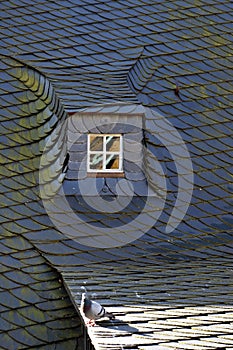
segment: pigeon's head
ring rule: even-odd
[[[87,298],[87,293],[82,293],[82,302],[84,302]]]

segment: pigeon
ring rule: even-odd
[[[82,293],[82,298],[80,308],[81,313],[87,318],[90,320],[87,323],[87,325],[95,326],[95,320],[97,320],[104,317],[108,317],[111,320],[115,318],[115,317],[112,313],[106,312],[105,308],[97,302],[89,299],[86,293]]]

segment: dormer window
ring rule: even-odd
[[[88,146],[87,169],[88,173],[91,175],[107,176],[112,175],[118,176],[123,174],[123,139],[121,134],[88,134]]]

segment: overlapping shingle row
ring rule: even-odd
[[[187,74],[191,75],[191,84],[195,83],[195,76],[202,73],[206,85],[211,84],[213,80],[204,75],[211,67],[207,60],[230,54],[231,30],[229,12],[230,4],[226,2],[220,8],[201,3],[198,8],[190,3],[181,5],[177,3],[153,4],[142,3],[120,2],[117,6],[113,3],[87,4],[81,2],[75,6],[72,2],[67,1],[61,6],[42,3],[28,5],[26,9],[21,7],[10,10],[7,5],[5,14],[6,18],[2,20],[3,32],[7,34],[3,41],[4,49],[3,53],[13,52],[18,57],[28,62],[33,63],[54,79],[54,83],[64,99],[68,108],[78,108],[86,102],[86,106],[95,102],[92,95],[108,101],[112,98],[122,99],[123,93],[127,100],[134,98],[125,84],[125,76],[130,68],[136,63],[137,59],[142,56],[155,58],[157,67],[164,66],[164,69],[156,70],[156,78],[163,81],[168,79],[166,90],[162,94],[159,80],[154,90],[159,92],[156,96],[156,104],[161,97],[163,104],[168,97],[169,90],[172,90],[173,79]],[[93,94],[87,94],[88,86],[92,88]],[[15,23],[9,34],[9,24]],[[112,90],[111,94],[106,95],[110,85]],[[102,90],[97,89],[96,85],[102,85]],[[11,13],[15,13],[14,20]]]
[[[1,263],[0,292],[1,323],[0,321],[1,343],[1,349],[18,349],[37,348],[50,349],[55,346],[76,349],[81,343],[82,332],[79,319],[61,283],[60,275],[48,262],[32,243],[27,235],[34,231],[42,235],[46,224],[39,218],[44,211],[40,201],[38,183],[38,171],[41,155],[46,139],[56,123],[64,117],[64,113],[48,80],[37,71],[14,59],[1,55],[1,101],[3,109],[1,113],[1,229],[0,244],[1,248],[0,259]]]
[[[128,2],[88,3],[82,2],[75,4],[67,0],[63,5],[42,3],[30,4],[25,8],[16,4],[11,7],[3,1],[1,7],[5,8],[2,25],[2,41],[5,52],[13,55],[37,67],[48,75],[66,106],[70,110],[99,103],[120,101],[140,103],[158,111],[170,121],[179,131],[189,150],[194,167],[195,183],[192,202],[186,219],[172,235],[167,236],[163,231],[174,201],[174,195],[177,191],[177,176],[172,157],[168,154],[163,145],[156,141],[153,130],[147,129],[147,143],[161,163],[167,175],[168,187],[172,194],[168,196],[167,208],[154,229],[150,231],[151,238],[160,237],[153,250],[168,252],[175,243],[175,250],[186,248],[187,238],[193,245],[192,255],[206,256],[195,251],[205,249],[212,240],[218,244],[221,252],[223,244],[231,244],[231,231],[230,176],[232,144],[231,135],[232,131],[230,103],[232,94],[230,87],[231,77],[231,21],[229,14],[231,7],[229,2],[209,5],[204,1],[195,7],[191,2],[139,3]],[[177,83],[180,89],[180,98],[173,93]],[[66,188],[67,193],[71,193],[71,183]],[[213,255],[222,254],[216,250],[212,250]]]
[[[3,293],[17,306],[41,311],[41,293],[35,307],[29,303],[33,298],[37,283],[38,273],[31,275],[31,268],[45,269],[46,283],[40,285],[40,291],[53,289],[53,282],[56,275],[41,254],[53,265],[62,271],[95,262],[143,259],[145,263],[162,256],[176,259],[209,258],[224,257],[230,259],[232,254],[232,128],[232,57],[231,2],[202,0],[195,4],[191,1],[166,1],[161,3],[145,1],[66,1],[60,3],[49,1],[12,2],[1,1],[1,46],[3,70],[1,74],[2,83],[1,138],[1,155],[2,159],[1,182],[3,198],[3,207],[1,215],[3,234],[1,242],[2,259],[8,262],[3,267]],[[151,126],[150,118],[145,118],[145,145],[159,162],[164,172],[168,191],[164,211],[148,233],[135,242],[123,247],[104,250],[83,246],[57,231],[39,200],[38,169],[48,136],[55,130],[59,121],[66,118],[62,105],[69,111],[76,111],[96,105],[113,103],[115,107],[118,102],[125,104],[141,104],[166,118],[179,132],[190,153],[194,171],[194,189],[191,203],[185,218],[173,232],[166,232],[166,227],[177,199],[179,179],[174,159]],[[47,154],[49,162],[55,165],[41,173],[44,184],[57,179],[56,186],[60,187],[59,174],[66,148],[62,148],[61,157],[52,152]],[[76,190],[75,179],[67,177],[62,187],[79,214],[85,209]],[[109,217],[88,212],[85,217],[95,221],[93,227],[110,225]],[[24,342],[22,346],[45,346],[47,339],[37,336]],[[17,284],[28,277],[32,283],[25,291],[29,296],[27,301],[17,297],[25,287]],[[24,337],[7,332],[6,347]],[[30,318],[27,324],[16,320],[16,327],[23,332],[35,320]],[[121,225],[130,218],[121,214],[112,216]],[[116,182],[108,178],[107,184],[114,194]],[[31,254],[36,260],[21,261],[23,254]],[[71,332],[71,348],[76,346],[76,333]],[[14,324],[12,320],[2,327],[7,331]],[[45,325],[47,320],[38,318],[37,323]],[[140,182],[137,176],[131,179],[132,183]],[[22,265],[24,274],[14,267]],[[60,99],[55,97],[50,80]],[[9,313],[9,305],[3,305],[5,311]],[[58,313],[68,304],[64,301]],[[175,94],[176,85],[179,87],[179,95]],[[15,294],[7,291],[11,287],[15,290]],[[55,321],[59,314],[52,313]],[[16,283],[12,286],[12,273]],[[55,131],[55,140],[60,140]],[[54,307],[48,302],[47,307]]]
[[[211,265],[205,261],[195,260],[188,262],[156,261],[152,264],[137,264],[120,267],[114,267],[106,264],[95,266],[95,275],[92,271],[93,267],[84,269],[77,274],[73,271],[65,272],[63,275],[65,282],[69,287],[78,306],[81,298],[79,286],[84,286],[92,298],[105,306],[106,310],[114,313],[116,318],[112,321],[102,320],[97,321],[97,326],[88,328],[89,334],[97,349],[105,350],[110,349],[118,350],[123,349],[147,350],[190,349],[194,350],[201,349],[232,349],[232,296],[231,268],[227,262],[223,260],[211,261]]]

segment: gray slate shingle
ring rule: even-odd
[[[21,348],[36,346],[47,349],[46,338],[38,337],[37,332],[48,329],[43,310],[50,312],[51,322],[56,321],[67,307],[72,316],[74,311],[66,298],[62,303],[52,302],[44,296],[44,291],[54,291],[59,296],[58,285],[54,286],[54,279],[60,277],[49,266],[48,262],[61,271],[74,268],[78,270],[80,265],[105,261],[114,262],[126,259],[133,261],[142,258],[146,265],[152,256],[157,258],[207,259],[221,257],[232,259],[232,187],[231,183],[232,165],[232,90],[231,86],[232,76],[232,34],[231,5],[228,0],[221,2],[202,0],[196,5],[191,1],[165,1],[161,3],[137,0],[98,2],[64,0],[62,4],[49,1],[20,2],[16,0],[10,2],[1,1],[1,53],[6,56],[1,56],[1,101],[5,110],[1,109],[1,161],[4,166],[1,171],[2,200],[1,219],[3,233],[0,240],[2,266],[3,272],[1,286],[4,300],[11,300],[16,326],[9,317],[9,305],[1,304],[6,316],[2,323],[5,349],[13,347],[18,340]],[[170,154],[149,129],[146,133],[147,145],[161,163],[167,178],[168,194],[165,209],[154,227],[143,237],[131,245],[104,251],[91,247],[86,248],[59,233],[48,219],[38,194],[38,169],[46,138],[54,129],[58,121],[66,117],[63,107],[68,111],[76,111],[83,107],[116,102],[141,104],[163,114],[179,131],[189,150],[193,162],[195,183],[191,205],[182,223],[170,234],[165,233],[165,227],[175,201],[177,192],[177,179],[176,168]],[[80,334],[70,324],[71,317],[67,316],[67,329],[72,329],[68,340],[59,339],[60,348],[76,348]],[[71,201],[77,203],[75,182],[66,178],[64,187]],[[29,314],[28,328],[33,321],[33,332],[29,333],[22,317]],[[180,86],[181,101],[173,94],[176,81]],[[36,306],[29,303],[35,294],[39,298]],[[51,339],[55,342],[60,331],[55,330]],[[225,335],[220,340],[232,343],[232,339]],[[95,217],[103,222],[103,216],[94,213]],[[16,297],[26,290],[23,300]],[[199,346],[210,346],[200,339]],[[44,180],[49,181],[49,175],[44,172]],[[36,310],[39,320],[35,321],[34,314]],[[183,346],[194,346],[188,341]],[[121,223],[128,218],[121,216]],[[27,290],[25,284],[31,282]],[[141,187],[136,192],[141,194]],[[175,346],[171,339],[170,346]]]

